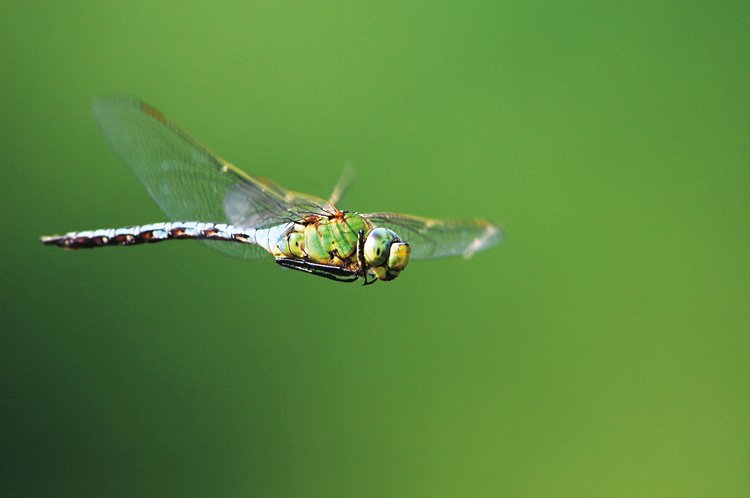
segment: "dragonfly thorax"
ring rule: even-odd
[[[355,213],[341,212],[334,216],[311,216],[297,223],[288,223],[282,232],[277,235],[275,242],[269,249],[272,254],[278,258],[294,258],[315,263],[336,266],[354,271],[358,269],[357,250],[360,233],[364,233],[370,228],[362,216]]]
[[[278,228],[271,240],[275,239],[268,249],[279,261],[283,260],[285,266],[296,267],[301,265],[288,261],[295,260],[324,266],[328,268],[337,267],[363,277],[367,275],[386,281],[395,279],[409,262],[410,246],[399,238],[397,234],[388,229],[380,227],[372,228],[362,216],[356,213],[342,212],[338,216],[309,218],[299,223],[290,223]]]

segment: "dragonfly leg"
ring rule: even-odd
[[[276,263],[283,267],[312,274],[341,282],[353,282],[360,278],[359,272],[337,266],[315,263],[299,259],[285,258],[276,258]]]
[[[359,230],[357,242],[357,251],[356,253],[358,265],[357,273],[364,279],[363,286],[371,285],[377,281],[378,279],[368,271],[368,266],[364,258],[364,245],[365,239],[364,234],[364,230]]]
[[[365,272],[366,266],[366,262],[364,258],[364,240],[365,242],[364,234],[364,230],[359,230],[357,240],[357,258],[359,270],[362,272]]]
[[[365,286],[373,284],[378,281],[378,278],[373,275],[366,273],[363,278],[364,280],[363,286]]]

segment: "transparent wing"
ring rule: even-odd
[[[338,204],[344,197],[348,191],[354,179],[354,169],[348,161],[345,165],[340,177],[334,188],[329,200],[330,203],[334,205]]]
[[[417,259],[427,259],[458,255],[462,255],[466,258],[470,258],[474,253],[484,250],[501,242],[503,238],[503,232],[501,228],[484,220],[439,220],[407,215],[391,213],[371,213],[362,215],[375,226],[391,229],[411,246],[411,257]]]
[[[119,96],[96,99],[93,106],[93,115],[100,129],[116,153],[135,173],[159,207],[173,220],[224,222],[247,228],[262,228],[300,219],[308,214],[329,212],[336,209],[323,199],[288,191],[279,186],[253,178],[204,146],[148,104],[132,97]],[[211,247],[236,256],[250,258],[266,254],[260,247],[250,245],[207,242]]]
[[[259,177],[254,180],[272,193],[283,199],[287,204],[289,210],[293,212],[298,219],[310,214],[324,214],[331,215],[336,214],[338,210],[331,201],[327,201],[313,195],[292,191],[284,188],[267,178],[263,177]]]

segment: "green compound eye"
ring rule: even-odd
[[[390,248],[388,262],[388,266],[391,270],[399,272],[405,268],[408,263],[410,255],[410,246],[406,243],[394,242]]]
[[[376,267],[384,265],[390,254],[390,248],[392,243],[399,238],[390,230],[383,228],[374,228],[368,235],[365,241],[364,248],[364,257],[366,262],[371,266]]]

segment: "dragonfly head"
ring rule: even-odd
[[[369,232],[365,239],[364,248],[364,259],[378,279],[385,281],[395,279],[406,266],[409,260],[410,252],[409,244],[404,242],[391,230],[379,227],[374,229]]]

